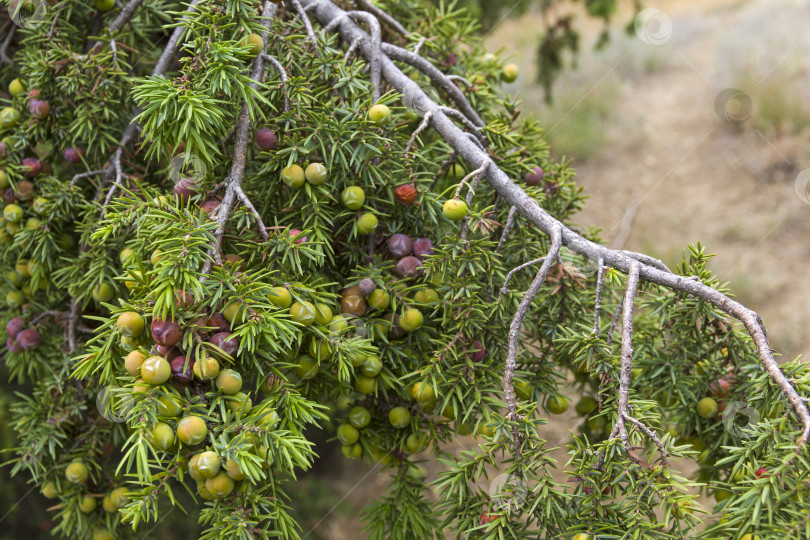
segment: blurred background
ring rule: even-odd
[[[646,252],[675,267],[686,245],[700,241],[715,256],[712,267],[739,300],[758,311],[768,327],[772,346],[787,360],[810,353],[810,289],[807,267],[810,256],[810,147],[810,75],[810,5],[800,0],[645,0],[640,17],[633,1],[617,0],[615,13],[603,11],[613,2],[596,0],[580,2],[467,0],[466,5],[480,15],[488,51],[520,66],[519,78],[505,88],[523,99],[523,111],[540,119],[555,157],[572,159],[580,183],[591,197],[578,219],[581,224],[600,227],[607,246]],[[315,470],[303,475],[290,503],[303,526],[303,537],[312,540],[365,539],[360,520],[362,507],[385,490],[388,472],[343,458],[337,445],[324,444],[318,450],[323,458]],[[21,479],[10,480],[7,468],[0,470],[0,497],[0,531],[16,528],[15,534],[0,532],[1,538],[48,537],[47,501],[35,491],[14,505],[29,490]],[[174,510],[157,529],[147,532],[147,538],[193,538],[195,518]],[[579,419],[572,409],[543,429],[550,446],[564,445]],[[569,44],[574,42],[561,21],[568,19],[578,34],[578,55],[565,50],[557,57],[541,44],[550,36]],[[9,395],[0,394],[0,442],[6,448],[12,435],[7,428]],[[478,444],[471,438],[462,438],[446,449],[453,454]],[[555,453],[560,466],[567,462],[564,448]],[[438,468],[428,463],[428,482],[434,478]]]

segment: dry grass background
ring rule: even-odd
[[[589,24],[578,69],[565,74],[555,88],[555,104],[546,105],[542,91],[534,83],[534,55],[540,24],[537,12],[501,23],[486,40],[491,52],[502,48],[521,68],[520,78],[507,88],[522,95],[525,111],[542,119],[555,154],[573,157],[579,180],[591,197],[579,222],[601,227],[606,243],[653,254],[675,266],[685,246],[700,241],[717,255],[711,266],[741,300],[760,312],[768,327],[773,346],[787,358],[810,353],[810,285],[807,268],[810,257],[810,208],[794,192],[794,178],[810,164],[808,141],[810,118],[808,70],[810,5],[797,0],[647,0],[645,6],[661,9],[673,19],[673,35],[665,45],[654,47],[622,33],[620,27],[633,16],[629,9],[619,15],[613,41],[604,51],[590,52],[587,42],[600,28]],[[357,516],[364,504],[384,491],[388,474],[338,457],[341,466],[327,474],[305,479],[305,489],[319,499],[324,508],[313,512],[305,529],[307,538],[337,540],[364,538]],[[749,96],[754,107],[749,121],[735,128],[721,121],[714,109],[716,95],[730,86]],[[564,445],[578,419],[571,410],[542,429],[551,446]],[[476,445],[475,439],[462,438],[446,450],[456,452]],[[563,447],[554,454],[561,468],[567,461]],[[429,468],[429,481],[438,472],[435,466]],[[684,472],[694,467],[691,463],[681,463]]]

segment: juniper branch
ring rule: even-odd
[[[315,35],[314,30],[305,9],[302,6],[299,0],[291,0],[292,3],[299,16],[302,20],[305,26],[306,31],[309,39],[313,46],[317,46],[317,39]]]
[[[279,61],[272,56],[266,53],[261,56],[265,59],[263,60],[270,62],[276,69],[281,79],[281,83],[284,100],[284,112],[290,112],[290,102],[287,85],[288,79],[286,71]]]
[[[118,143],[118,147],[111,159],[111,164],[105,171],[105,180],[109,180],[114,171],[116,175],[116,180],[110,188],[101,211],[103,216],[106,207],[113,198],[115,193],[121,186],[122,175],[120,162],[123,150],[133,139],[138,132],[139,126],[137,119],[141,113],[141,109],[137,109]],[[152,76],[162,76],[172,64],[180,41],[186,28],[182,25],[175,28],[170,38],[152,72]],[[203,0],[192,0],[181,20],[185,22],[195,10],[195,6]],[[72,185],[78,178],[77,174],[72,181]]]
[[[242,202],[246,201],[251,205],[247,207],[257,217],[261,236],[267,241],[268,234],[263,222],[253,206],[241,190],[241,185],[244,179],[247,155],[247,149],[250,133],[250,119],[247,103],[243,102],[237,119],[233,154],[234,156],[230,173],[224,182],[225,192],[223,198],[216,211],[217,227],[208,253],[209,257],[202,269],[202,274],[208,274],[215,261],[218,265],[221,261],[220,249],[226,225],[234,204],[242,192],[243,197]],[[263,76],[264,70],[264,54],[260,54],[255,58],[251,73],[251,80],[250,87],[255,90]],[[262,37],[266,43],[266,38],[272,18],[276,12],[276,7],[274,3],[268,0],[264,6],[261,23],[264,27]]]
[[[68,351],[71,355],[76,349],[76,327],[78,323],[78,320],[81,315],[78,303],[75,297],[71,297],[70,310],[68,320],[68,327],[67,331],[68,335]]]
[[[10,28],[3,41],[2,45],[0,45],[0,63],[6,63],[11,64],[12,62],[11,58],[7,55],[7,51],[16,32],[17,27],[13,23],[9,22]]]
[[[630,422],[651,439],[658,448],[661,455],[661,459],[665,467],[667,464],[667,459],[669,455],[666,447],[657,434],[642,422],[632,416],[625,414],[624,419]]]
[[[473,197],[476,190],[483,176],[483,170],[482,173],[475,175],[474,179],[467,193],[465,200],[468,208],[471,206]],[[462,240],[466,242],[469,225],[469,216],[465,216],[462,226],[461,235],[460,235]],[[486,162],[481,168],[485,168]],[[474,172],[471,174],[475,174],[475,170]],[[461,183],[459,187],[460,189]]]
[[[602,300],[604,269],[604,259],[599,257],[598,264],[598,268],[595,305],[594,312],[594,335],[598,338],[600,334],[600,319]]]
[[[505,278],[504,283],[500,291],[500,296],[509,292],[508,285],[509,282],[515,273],[519,272],[521,270],[534,265],[545,261],[546,257],[541,257],[522,264],[514,268],[508,272]]]
[[[475,125],[464,115],[459,111],[450,107],[445,107],[443,106],[439,108],[447,115],[453,117],[457,119],[467,127],[479,140],[483,138],[480,128]]]
[[[561,239],[560,230],[552,231],[552,244],[546,257],[540,269],[525,294],[516,311],[511,323],[508,336],[508,344],[507,357],[504,371],[503,382],[505,399],[509,413],[509,417],[513,422],[517,420],[517,408],[513,382],[514,372],[517,366],[517,357],[522,323],[527,314],[535,296],[548,275],[552,264],[561,246]],[[520,456],[520,441],[517,422],[513,426],[513,439],[515,446],[515,455]]]
[[[348,63],[356,52],[357,48],[362,40],[360,37],[351,43],[345,54],[345,57]]]
[[[602,258],[606,265],[626,274],[634,262],[640,264],[639,273],[640,279],[702,299],[741,322],[753,340],[764,368],[788,400],[802,425],[801,433],[797,441],[797,448],[803,447],[810,437],[810,411],[794,387],[781,370],[770,348],[764,324],[756,312],[697,280],[667,272],[657,266],[592,242],[564,225],[548,213],[496,165],[487,168],[486,178],[495,191],[509,204],[515,206],[528,221],[548,235],[560,234],[563,246],[593,261]],[[434,112],[432,122],[435,129],[467,163],[477,167],[490,157],[474,143],[439,109],[440,105],[432,101],[418,84],[396,67],[394,60],[406,62],[426,73],[454,99],[461,94],[463,106],[457,102],[458,108],[478,126],[484,126],[455,85],[426,60],[404,49],[384,43],[382,49],[386,54],[381,57],[383,76],[388,83],[408,100]],[[307,6],[314,6],[313,13],[320,23],[325,26],[346,13],[328,0],[303,0]],[[338,27],[342,38],[348,42],[368,36],[361,28],[349,21],[342,21]],[[373,53],[367,42],[361,42],[359,47],[364,57],[369,58]]]
[[[371,32],[371,46],[374,51],[369,58],[372,89],[372,103],[376,103],[380,96],[381,72],[381,57],[382,53],[381,46],[382,41],[380,24],[376,17],[370,13],[361,11],[351,11],[346,14],[354,18],[362,20],[367,23]]]
[[[408,50],[388,43],[382,43],[382,51],[392,60],[400,61],[410,65],[428,76],[434,84],[447,93],[460,111],[477,127],[484,127],[484,123],[469,103],[464,95],[460,90],[446,75],[417,53]],[[432,101],[422,91],[423,98]],[[414,97],[419,95],[415,93],[410,93]],[[418,83],[413,84],[418,87]]]
[[[501,236],[498,244],[495,250],[495,253],[498,253],[502,247],[514,223],[515,217],[517,211],[516,207],[512,206],[511,208]]]
[[[613,314],[610,326],[608,332],[608,336],[606,342],[608,347],[611,347],[615,331],[615,330],[622,312],[622,302],[617,307]]]
[[[144,0],[130,0],[123,8],[114,21],[107,27],[107,30],[111,35],[123,28],[132,18]],[[97,40],[91,48],[89,54],[95,54],[99,52],[104,43],[102,40]]]
[[[639,280],[639,263],[634,261],[629,268],[628,279],[623,302],[622,313],[622,329],[620,382],[617,404],[618,416],[614,430],[618,429],[618,435],[627,443],[627,437],[625,423],[625,417],[628,413],[629,397],[629,390],[631,378],[633,348],[632,346],[634,302]]]
[[[468,88],[472,86],[472,84],[465,78],[461,76],[457,75],[446,75],[447,79],[453,82],[457,81],[462,83]]]
[[[458,198],[464,185],[472,178],[480,178],[486,171],[486,169],[491,162],[492,161],[484,161],[481,166],[464,177],[459,183],[454,194],[454,198]],[[467,201],[468,203],[471,201]]]
[[[101,169],[99,170],[89,171],[81,173],[74,175],[70,183],[71,186],[75,185],[78,181],[83,178],[103,174],[107,174],[109,169]]]
[[[357,4],[364,10],[369,12],[374,15],[377,19],[382,20],[396,31],[406,37],[410,36],[412,34],[389,14],[377,7],[369,0],[357,0]]]

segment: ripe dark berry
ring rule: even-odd
[[[176,381],[183,383],[187,383],[191,381],[192,377],[194,361],[189,359],[187,367],[185,366],[187,359],[185,356],[177,356],[170,361],[172,376]]]
[[[767,477],[768,475],[768,470],[767,468],[761,467],[755,472],[755,476],[758,478]]]
[[[16,198],[22,201],[27,201],[31,200],[34,196],[34,186],[30,181],[26,180],[22,180],[17,183],[16,189],[14,192]]]
[[[421,261],[419,258],[412,256],[407,256],[399,260],[395,268],[397,274],[401,277],[414,277],[420,275],[423,270]]]
[[[161,345],[155,345],[150,352],[155,355],[159,355],[170,360],[182,355],[183,353],[176,347],[172,347]]]
[[[238,338],[230,338],[232,334],[229,332],[220,332],[213,335],[209,340],[210,343],[223,350],[228,355],[232,357],[235,355],[239,347],[239,342]]]
[[[11,338],[6,339],[6,345],[10,353],[18,354],[23,352],[23,348],[14,340]]]
[[[376,288],[376,284],[372,279],[368,278],[363,278],[358,285],[360,292],[365,296],[367,296],[373,292]]]
[[[49,115],[50,109],[50,104],[46,101],[36,99],[32,99],[29,103],[29,111],[32,116],[40,120],[45,118]]]
[[[715,397],[720,398],[725,398],[729,395],[731,388],[731,384],[726,378],[721,378],[710,384],[710,388]]]
[[[230,329],[229,323],[223,314],[219,312],[215,312],[208,318],[206,326],[214,329],[213,332],[224,332]]]
[[[13,203],[16,199],[13,188],[9,188],[3,192],[3,202],[8,203]]]
[[[468,353],[472,362],[478,362],[482,361],[485,357],[485,352],[483,344],[481,341],[476,340],[473,345],[469,350]]]
[[[387,242],[388,247],[391,253],[397,258],[404,257],[412,252],[413,243],[410,237],[404,234],[396,233],[389,238]]]
[[[427,238],[417,238],[413,243],[413,254],[421,259],[433,254],[434,252],[431,240]]]
[[[5,155],[6,150],[5,143],[1,142],[0,143],[0,159],[4,157]]]
[[[182,178],[175,184],[173,192],[182,202],[185,202],[193,196],[197,194],[197,187],[194,179],[185,177]]]
[[[416,188],[411,184],[405,184],[397,187],[394,191],[395,199],[401,204],[405,205],[409,205],[413,203],[416,199],[418,194]]]
[[[193,305],[194,301],[194,298],[191,294],[184,290],[175,290],[175,305],[179,308],[187,308]]]
[[[214,199],[210,199],[203,202],[201,206],[204,212],[210,215],[212,215],[219,205],[221,201]]]
[[[25,171],[24,174],[29,177],[34,177],[38,175],[42,170],[42,164],[37,158],[23,158],[21,162],[22,167]]]
[[[542,181],[544,177],[544,172],[542,168],[538,166],[533,169],[532,172],[527,174],[525,178],[526,184],[530,186],[535,186],[539,185]]]
[[[33,350],[40,346],[41,339],[37,329],[26,329],[21,331],[20,331],[16,338],[16,343],[25,350]]]
[[[160,345],[170,347],[175,345],[183,338],[183,331],[179,324],[175,321],[170,319],[168,320],[158,318],[154,318],[151,324],[151,328],[152,338]]]
[[[76,147],[68,147],[63,152],[63,158],[68,162],[76,164],[77,163],[81,163],[82,158],[85,154],[83,149]]]
[[[20,332],[24,329],[24,320],[20,317],[15,317],[10,319],[6,325],[6,331],[8,338],[15,339]]]
[[[277,149],[278,139],[274,132],[267,128],[261,128],[255,132],[254,141],[258,149],[262,151],[273,150]]]
[[[306,243],[309,237],[301,235],[302,231],[295,229],[289,229],[289,235],[291,238],[295,238],[294,243],[297,244]]]

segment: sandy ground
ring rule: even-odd
[[[654,54],[664,66],[648,76],[623,81],[614,125],[609,125],[609,143],[589,160],[573,159],[579,181],[591,198],[579,217],[580,223],[601,227],[607,244],[648,252],[676,265],[685,246],[699,241],[716,256],[711,267],[743,302],[758,311],[768,327],[773,347],[789,359],[810,352],[810,292],[805,265],[810,254],[810,205],[796,194],[795,184],[798,174],[809,166],[806,134],[772,132],[756,127],[757,110],[740,126],[732,126],[720,118],[714,105],[719,94],[739,81],[734,75],[742,65],[755,65],[751,86],[739,89],[752,94],[793,70],[796,59],[806,52],[806,30],[787,32],[781,24],[807,20],[810,10],[796,1],[674,1],[644,2],[665,12],[672,22],[672,33],[665,43],[657,47],[632,39],[610,54],[593,55],[582,61],[597,82],[578,89],[584,97],[598,89],[600,73],[620,72],[640,54]],[[521,21],[506,21],[488,38],[492,49],[507,47],[525,75],[514,86],[531,106],[542,111],[541,91],[532,87],[534,42],[520,30],[538,23],[530,15]]]

